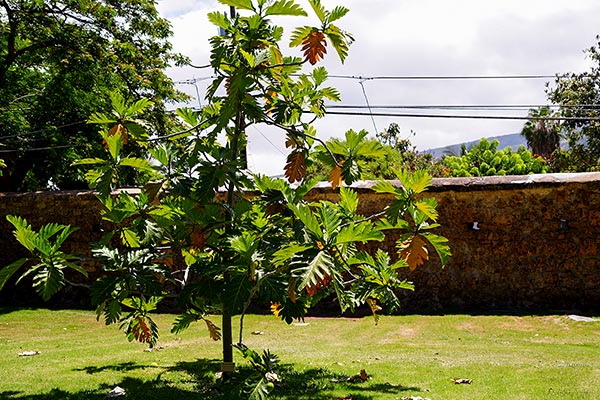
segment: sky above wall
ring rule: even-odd
[[[331,75],[362,77],[502,76],[547,75],[589,71],[591,63],[585,56],[584,50],[596,44],[599,32],[600,1],[593,0],[350,0],[321,0],[327,9],[341,4],[351,10],[338,25],[352,34],[356,40],[345,63],[341,64],[331,47],[324,63]],[[337,87],[341,91],[343,105],[366,106],[367,98],[370,106],[493,105],[546,105],[545,85],[555,79],[464,79],[370,80],[330,78],[329,85]],[[393,117],[347,116],[329,115],[315,124],[321,138],[343,137],[345,130],[367,129],[373,136],[394,122],[400,125],[402,134],[421,150],[475,140],[479,138],[519,132],[525,121],[517,120]],[[189,56],[195,65],[208,65],[210,50],[208,41],[218,30],[206,18],[208,12],[229,10],[215,0],[158,0],[158,7],[162,16],[170,20],[174,33],[172,40],[175,50]],[[249,127],[248,165],[256,172],[274,175],[281,174],[287,153],[281,132],[265,126]],[[210,82],[211,69],[171,68],[168,73],[182,90],[195,97],[189,106],[202,105],[204,93]],[[472,110],[376,109],[372,112],[415,114],[526,116],[527,110]],[[288,33],[297,25],[318,24],[306,0],[296,0],[310,13],[308,18],[288,17],[273,18],[274,22],[284,27]],[[368,109],[355,110],[368,113]]]

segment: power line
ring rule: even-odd
[[[454,110],[512,110],[524,110],[544,108],[554,109],[567,108],[600,109],[600,104],[559,105],[537,104],[480,104],[482,105],[472,104],[463,105],[457,104],[425,104],[415,105],[411,104],[403,105],[371,105],[367,106],[361,105],[349,105],[332,103],[327,105],[328,109],[400,109],[431,109]]]
[[[17,134],[9,135],[0,137],[0,140],[20,137],[34,134],[39,133],[50,131],[52,128],[59,129],[71,126],[80,125],[87,123],[87,120],[80,120],[82,121],[78,121],[62,125],[56,126],[51,125],[45,128],[40,129],[32,131],[24,132]]]
[[[4,154],[5,153],[25,152],[40,151],[51,150],[65,148],[72,148],[83,147],[80,145],[62,145],[58,146],[53,146],[34,148],[24,149],[20,150],[18,149],[4,150],[0,150],[0,153]]]
[[[393,76],[373,76],[351,75],[328,75],[329,78],[345,79],[360,80],[364,81],[373,80],[518,80],[559,78],[570,77],[567,75],[561,75],[555,74],[557,75],[433,75],[421,76],[417,75]]]
[[[600,117],[543,117],[521,116],[502,116],[480,115],[460,115],[438,114],[419,114],[397,113],[384,113],[380,112],[376,113],[350,112],[327,111],[327,115],[354,116],[367,116],[390,117],[413,118],[434,118],[457,119],[476,119],[499,120],[533,120],[556,121],[600,121]],[[310,111],[304,111],[308,113],[313,113]]]

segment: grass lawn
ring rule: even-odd
[[[575,322],[564,316],[470,316],[464,315],[383,317],[376,327],[372,318],[356,319],[309,318],[302,324],[287,325],[271,316],[251,316],[246,317],[245,343],[254,350],[269,349],[280,357],[283,366],[279,374],[284,381],[276,386],[272,399],[327,399],[342,398],[363,399],[398,399],[418,396],[432,400],[481,399],[600,399],[600,322]],[[96,321],[93,312],[0,309],[0,399],[104,399],[107,392],[118,385],[127,391],[126,399],[233,399],[224,387],[215,383],[214,373],[219,369],[221,344],[209,338],[204,324],[196,324],[179,336],[168,333],[174,316],[156,315],[163,334],[158,350],[146,353],[144,344],[128,343],[116,326],[107,327]],[[366,382],[343,382],[344,378],[358,374],[362,368],[372,377]],[[474,380],[470,384],[453,384],[454,377]],[[40,351],[39,355],[24,357],[17,356],[22,351]],[[263,335],[251,335],[252,331],[262,331]]]

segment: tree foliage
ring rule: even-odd
[[[324,297],[336,296],[342,312],[366,303],[376,316],[381,304],[398,307],[397,290],[413,288],[410,282],[398,279],[397,268],[415,268],[428,259],[428,249],[435,249],[444,265],[450,253],[446,239],[433,233],[437,225],[436,201],[421,196],[431,183],[429,174],[397,172],[401,188],[383,182],[374,190],[389,193],[396,199],[385,209],[385,215],[360,216],[358,193],[336,181],[331,184],[339,189],[339,201],[306,202],[303,197],[316,184],[303,173],[313,145],[322,143],[304,110],[312,110],[319,117],[324,116],[324,99],[335,100],[339,97],[335,88],[324,87],[328,72],[320,66],[303,73],[301,66],[311,62],[310,57],[284,57],[279,46],[283,31],[268,20],[270,15],[303,15],[303,11],[294,1],[244,0],[220,0],[249,13],[231,18],[215,12],[208,17],[227,33],[212,39],[211,63],[217,75],[207,94],[207,105],[199,114],[185,108],[176,112],[184,129],[165,136],[152,132],[122,135],[125,130],[133,132],[126,122],[136,121],[150,102],[129,103],[114,95],[112,100],[118,120],[96,114],[91,120],[99,129],[105,148],[105,157],[82,159],[78,164],[91,166],[85,178],[97,189],[104,208],[101,216],[115,227],[92,250],[106,274],[94,283],[91,294],[99,316],[108,324],[120,323],[128,338],[155,345],[158,332],[149,315],[167,293],[176,293],[183,314],[176,318],[172,331],[177,333],[197,321],[204,321],[211,338],[223,341],[223,361],[231,362],[232,338],[231,315],[241,315],[239,349],[265,375],[274,363],[266,352],[262,358],[243,347],[243,317],[252,301],[267,304],[274,315],[288,323],[303,318],[311,307]],[[286,166],[286,180],[250,174],[245,170],[244,149],[249,125],[263,122],[280,128],[287,139],[291,161]],[[345,141],[332,142],[329,151],[331,170],[340,169],[339,180],[348,185],[360,176],[360,154],[378,155],[382,145],[364,140],[366,133],[349,131]],[[327,12],[316,0],[310,3],[324,25],[314,29],[324,32],[339,55],[349,43],[331,39],[332,22],[347,12],[342,6]],[[367,245],[382,241],[389,230],[403,232],[396,255],[366,252]],[[119,178],[124,170],[134,170],[141,191],[137,194],[113,191],[122,186]],[[127,153],[124,140],[152,143],[144,159]],[[252,391],[259,399],[270,389],[263,376]],[[223,317],[220,329],[208,316],[218,311]],[[138,123],[141,131],[148,125]]]
[[[560,127],[569,145],[569,151],[561,155],[562,160],[560,164],[564,169],[580,171],[594,170],[598,168],[600,155],[600,121],[592,118],[599,118],[600,114],[596,105],[600,102],[600,57],[600,36],[596,36],[599,43],[586,50],[587,57],[593,62],[590,72],[565,74],[556,78],[553,87],[548,87],[547,92],[548,99],[553,103],[560,106],[558,116],[571,118],[561,122]]]
[[[478,144],[473,146],[461,156],[447,156],[442,160],[446,167],[445,172],[445,176],[457,177],[507,175],[516,175],[545,173],[549,171],[549,167],[542,157],[534,155],[523,146],[520,146],[515,153],[510,146],[502,150],[498,150],[499,141],[495,140],[491,142],[484,138]]]
[[[373,180],[380,179],[396,179],[397,171],[402,170],[412,171],[425,170],[432,176],[437,177],[441,176],[443,167],[441,161],[435,159],[431,154],[418,152],[409,139],[405,139],[400,136],[400,127],[393,122],[389,127],[376,135],[376,139],[369,139],[365,130],[358,133],[351,130],[345,133],[345,139],[332,138],[323,145],[316,146],[311,157],[311,163],[308,167],[307,172],[308,177],[321,181],[329,181],[333,184],[341,185],[341,173],[345,171],[347,176],[352,176],[354,180],[361,179]],[[345,160],[344,164],[337,165],[333,154]],[[356,141],[360,136],[360,142]]]
[[[554,115],[549,107],[545,106],[538,109],[531,109],[528,116],[533,118],[526,122],[520,134],[526,139],[528,146],[534,154],[539,155],[546,159],[550,159],[552,154],[560,148],[560,137],[559,132],[560,128],[556,121],[542,119]]]
[[[149,96],[154,102],[154,106],[147,110],[146,118],[159,129],[165,129],[167,122],[164,101],[179,99],[182,95],[174,91],[172,82],[163,72],[168,65],[185,61],[183,57],[172,53],[168,39],[171,34],[169,23],[158,15],[154,0],[133,1],[97,0],[59,1],[37,0],[2,0],[0,4],[0,105],[0,143],[2,143],[7,167],[0,185],[0,190],[34,190],[47,188],[49,179],[60,188],[85,187],[77,171],[69,167],[71,162],[83,157],[98,156],[103,147],[94,140],[96,131],[85,123],[91,112],[108,111],[111,106],[107,99],[110,91],[122,91],[130,101]]]

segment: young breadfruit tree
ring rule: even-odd
[[[223,371],[233,370],[233,335],[231,321],[233,314],[242,316],[237,346],[262,375],[253,392],[257,398],[269,392],[275,358],[266,352],[262,357],[243,346],[243,317],[253,300],[269,306],[273,314],[288,323],[301,318],[323,297],[337,296],[342,312],[366,303],[376,316],[381,304],[398,307],[397,289],[412,289],[412,284],[398,278],[397,268],[415,268],[428,259],[428,247],[435,249],[444,265],[450,252],[445,239],[434,234],[437,217],[435,200],[422,198],[432,179],[425,173],[398,173],[401,188],[382,181],[373,189],[395,196],[384,212],[373,216],[358,215],[358,194],[346,186],[362,176],[363,157],[380,151],[377,144],[364,145],[365,132],[347,134],[352,140],[337,143],[331,150],[318,136],[312,122],[326,115],[325,101],[339,101],[338,90],[324,85],[329,75],[323,66],[308,67],[321,61],[330,45],[343,63],[353,37],[335,25],[349,10],[340,6],[327,11],[318,0],[308,0],[321,25],[316,27],[304,26],[292,31],[291,45],[301,47],[302,56],[285,56],[279,45],[284,31],[269,20],[275,16],[304,16],[308,15],[294,0],[218,0],[223,4],[237,7],[236,17],[211,12],[208,19],[225,33],[211,39],[211,63],[216,77],[206,93],[206,106],[199,112],[179,108],[180,130],[170,133],[144,131],[146,125],[135,118],[151,103],[142,101],[129,105],[118,95],[113,95],[114,115],[95,114],[89,122],[98,124],[108,157],[81,160],[77,164],[90,166],[86,177],[103,205],[102,217],[115,228],[93,247],[93,253],[107,273],[92,285],[92,299],[107,324],[120,323],[130,339],[154,345],[159,335],[150,313],[168,295],[176,295],[181,312],[171,329],[176,333],[201,320],[214,340],[223,340]],[[251,174],[246,168],[245,151],[250,126],[264,124],[280,128],[290,152],[284,169],[286,180]],[[304,197],[316,183],[305,178],[309,152],[315,146],[330,157],[331,183],[339,192],[339,201],[305,202]],[[382,241],[387,231],[403,232],[397,244],[398,255],[365,252],[369,243]],[[136,170],[140,192],[118,191],[121,174],[128,169]],[[147,148],[146,159],[127,156],[125,141],[137,141]],[[217,314],[222,318],[220,327],[211,316]],[[4,282],[17,268],[1,275]]]

